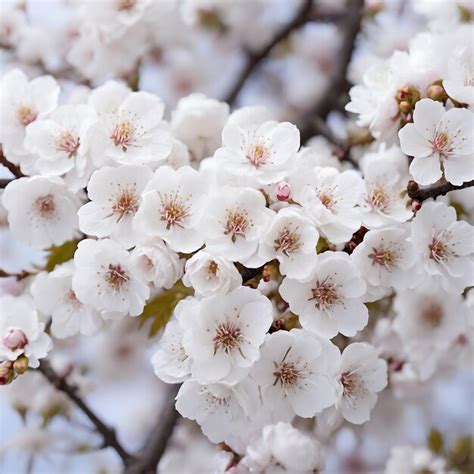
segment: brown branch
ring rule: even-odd
[[[14,179],[0,179],[0,189],[4,189],[10,182],[14,181],[15,177]]]
[[[338,54],[339,60],[335,72],[330,80],[327,91],[322,95],[322,99],[310,110],[308,110],[301,120],[300,130],[302,143],[306,142],[309,138],[315,134],[315,118],[319,118],[325,120],[330,111],[336,106],[340,96],[347,88],[347,83],[346,76],[357,36],[360,30],[364,4],[364,0],[350,0],[345,20],[342,27],[345,31],[344,39],[340,50]]]
[[[55,372],[47,360],[43,359],[38,369],[48,380],[53,385],[60,391],[66,394],[71,400],[89,419],[93,424],[98,432],[102,435],[104,447],[111,447],[116,451],[126,466],[134,459],[122,446],[118,441],[114,430],[110,428],[101,421],[77,393],[77,387],[71,385],[62,377]]]
[[[3,148],[0,143],[0,164],[7,168],[15,177],[15,178],[19,178],[24,176],[19,167],[8,161],[4,154],[3,149]]]
[[[274,47],[289,36],[291,32],[298,28],[306,22],[312,6],[312,0],[305,0],[302,4],[291,21],[282,27],[266,45],[258,52],[248,52],[247,64],[240,74],[237,78],[233,86],[224,100],[226,102],[232,105],[236,99],[247,80],[264,59],[267,57]]]
[[[450,183],[439,185],[434,185],[424,188],[420,189],[418,184],[415,181],[411,180],[408,182],[407,189],[408,195],[411,199],[420,203],[430,198],[436,199],[437,197],[445,195],[451,191],[474,187],[474,180],[469,181],[464,183],[460,185],[454,185]]]

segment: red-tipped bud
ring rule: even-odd
[[[17,328],[9,328],[6,332],[3,338],[3,344],[9,349],[13,351],[18,349],[22,349],[28,344],[28,340],[25,334],[21,329]]]
[[[287,201],[289,198],[291,194],[291,190],[290,186],[287,182],[283,181],[278,183],[277,183],[275,187],[276,196],[279,201]]]

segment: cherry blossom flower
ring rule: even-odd
[[[115,168],[105,166],[93,173],[89,181],[87,190],[90,201],[81,207],[78,212],[80,229],[87,234],[99,237],[109,237],[127,248],[136,244],[137,236],[133,227],[133,220],[140,206],[142,193],[153,174],[148,166],[136,165],[126,165]]]
[[[28,359],[28,365],[33,368],[39,367],[39,359],[46,357],[48,353],[53,347],[51,339],[45,332],[45,324],[39,320],[37,312],[30,298],[26,296],[15,297],[8,295],[0,296],[0,359],[14,361],[21,355],[25,355]]]
[[[416,104],[412,122],[399,131],[400,145],[405,154],[415,157],[410,165],[410,172],[417,183],[427,185],[434,183],[443,176],[450,182],[456,185],[474,179],[474,134],[473,130],[474,116],[472,112],[466,109],[454,108],[446,111],[442,104],[428,99],[423,99]]]
[[[99,116],[99,120],[91,137],[91,157],[97,165],[118,163],[125,164],[142,164],[163,160],[171,153],[172,141],[162,122],[164,110],[164,104],[157,96],[144,92],[132,92],[125,96],[123,87],[117,86],[113,83],[107,83],[90,95],[90,104],[95,105]]]
[[[136,229],[141,235],[162,238],[174,251],[188,253],[199,249],[203,244],[203,238],[196,228],[201,220],[203,209],[203,203],[207,190],[207,184],[203,175],[187,166],[174,170],[167,166],[162,166],[157,170],[145,189],[142,198],[143,202],[135,218]]]
[[[304,473],[308,474],[321,471],[324,466],[324,456],[323,449],[318,441],[304,434],[287,423],[280,422],[274,425],[265,426],[262,431],[260,438],[255,442],[248,445],[245,455],[238,466],[242,465],[248,468],[252,472],[259,472],[267,474],[274,473],[281,474],[285,472]]]
[[[294,206],[290,206],[280,210],[262,236],[259,249],[259,253],[266,261],[270,261],[275,258],[280,262],[280,273],[289,277],[301,280],[308,278],[314,270],[317,260],[316,247],[319,237],[318,233],[311,220],[302,213],[298,207]]]
[[[473,48],[465,45],[462,45],[449,60],[447,73],[442,84],[447,94],[453,99],[462,104],[467,104],[472,108],[474,105],[474,98],[472,66],[473,62]]]
[[[369,344],[356,342],[347,346],[342,353],[339,379],[338,396],[336,406],[344,418],[350,422],[356,424],[361,424],[369,420],[371,412],[377,401],[377,393],[383,390],[387,384],[387,365],[386,361],[378,357],[377,352],[374,347]]]
[[[141,273],[146,281],[153,282],[156,288],[162,288],[169,289],[183,276],[184,266],[184,259],[180,259],[179,255],[170,249],[166,243],[158,239],[151,239],[145,242],[141,242],[132,250],[131,259],[134,265]]]
[[[351,256],[355,266],[370,285],[377,286],[401,288],[415,286],[420,280],[417,276],[415,267],[417,263],[416,256],[412,243],[408,241],[408,235],[406,229],[394,227],[388,227],[378,230],[371,230],[365,234],[363,242],[356,247]]]
[[[171,121],[171,127],[175,136],[189,148],[193,158],[199,160],[205,157],[211,156],[221,143],[221,136],[224,125],[229,114],[229,106],[225,103],[209,98],[202,94],[192,94],[179,100],[175,110],[173,111]]]
[[[291,311],[298,315],[302,327],[324,337],[332,338],[339,333],[349,336],[353,336],[367,325],[368,319],[368,310],[361,300],[367,287],[358,274],[348,255],[341,252],[332,252],[319,255],[316,268],[310,279],[303,282],[286,277],[280,286],[279,291],[283,299],[289,303]]]
[[[196,295],[209,296],[216,294],[225,294],[242,285],[242,277],[232,262],[225,258],[209,252],[205,250],[201,250],[193,255],[190,259],[186,261],[185,273],[182,280],[185,285],[194,289]]]
[[[58,338],[65,338],[73,336],[77,334],[91,335],[97,333],[102,327],[102,319],[97,311],[89,305],[78,300],[72,286],[72,277],[74,273],[74,266],[71,261],[62,265],[56,266],[52,272],[48,273],[43,272],[38,274],[35,278],[31,286],[31,292],[36,306],[40,312],[52,320],[51,329],[53,335]]]
[[[11,161],[18,162],[27,152],[24,147],[23,143],[25,136],[25,128],[37,119],[43,117],[56,107],[59,93],[59,86],[52,76],[42,76],[29,81],[26,75],[18,69],[13,69],[2,77],[1,86],[2,93],[0,99],[0,121],[2,125],[0,133],[0,138],[5,154]]]
[[[425,202],[414,218],[411,225],[412,231],[411,238],[416,252],[420,259],[426,274],[440,280],[445,288],[452,291],[462,292],[465,287],[472,285],[474,276],[472,256],[474,252],[474,228],[465,221],[457,221],[455,209],[441,202]]]
[[[203,298],[198,312],[193,307],[193,316],[186,319],[183,343],[185,352],[193,359],[192,376],[201,383],[212,383],[216,382],[235,383],[244,378],[253,364],[260,356],[260,346],[263,342],[265,335],[273,321],[272,312],[272,306],[269,300],[258,291],[245,287],[240,287],[225,295],[219,295]]]
[[[307,331],[293,328],[290,332],[280,331],[266,336],[265,342],[261,349],[261,357],[252,368],[251,376],[259,386],[259,391],[264,408],[277,413],[277,417],[285,422],[291,420],[295,414],[302,417],[311,417],[335,403],[335,382],[331,380],[330,369],[330,358],[339,354],[338,349],[330,343],[323,344],[312,334]]]
[[[410,446],[396,446],[393,447],[385,468],[384,474],[416,473],[421,472],[429,472],[433,474],[444,474],[446,471],[446,460],[435,455],[428,449],[423,447],[417,448]]]
[[[226,256],[230,261],[237,261],[249,267],[257,267],[263,263],[262,258],[257,256],[259,241],[262,233],[274,213],[267,208],[263,194],[251,188],[244,188],[224,187],[210,196],[207,205],[207,211],[199,223],[199,229],[204,236],[206,246],[211,252]]]
[[[287,122],[281,123],[269,121],[263,123],[257,127],[245,127],[231,122],[226,125],[222,133],[223,147],[216,151],[215,156],[217,160],[222,160],[229,172],[238,176],[244,176],[252,178],[259,184],[277,183],[285,176],[285,169],[288,162],[298,151],[300,144],[299,131],[295,126]]]
[[[34,165],[40,174],[49,175],[61,175],[70,171],[75,167],[79,175],[84,173],[87,165],[89,147],[88,138],[89,131],[96,120],[96,115],[94,109],[87,105],[82,104],[78,105],[62,105],[49,114],[47,118],[34,121],[26,127],[26,134],[24,143],[27,150],[39,156]]]
[[[294,191],[293,199],[300,204],[307,215],[311,218],[318,229],[329,241],[336,244],[348,241],[361,224],[360,210],[357,206],[361,199],[363,192],[363,181],[359,174],[353,171],[345,171],[341,173],[336,169],[329,167],[321,168],[317,167],[305,173],[294,173],[290,178],[290,185]]]
[[[78,299],[83,302],[89,304],[98,311],[106,319],[118,318],[128,314],[132,316],[137,316],[141,314],[146,300],[149,296],[150,292],[148,287],[132,264],[130,254],[118,244],[109,239],[98,240],[86,239],[80,242],[74,257],[75,270],[72,281],[72,288]]]
[[[59,245],[73,238],[76,234],[78,226],[78,219],[76,213],[80,205],[80,201],[66,186],[61,178],[34,176],[30,178],[22,178],[12,181],[6,188],[2,196],[2,202],[8,213],[8,220],[11,232],[20,240],[38,249],[45,249],[53,245]]]

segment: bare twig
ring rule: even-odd
[[[6,188],[7,185],[15,179],[15,178],[13,179],[0,179],[0,189],[2,189]]]
[[[0,144],[0,164],[7,168],[15,177],[15,178],[19,178],[24,176],[19,167],[8,161],[4,154],[3,149],[3,148]]]
[[[410,180],[408,184],[407,189],[408,195],[412,200],[420,202],[420,203],[430,198],[436,199],[439,196],[445,196],[448,192],[467,188],[474,187],[474,180],[469,181],[464,183],[460,185],[454,185],[450,183],[439,185],[434,185],[424,188],[420,189],[418,184],[414,181]]]
[[[118,441],[114,430],[103,423],[91,409],[82,399],[77,393],[77,387],[69,384],[64,378],[59,376],[52,368],[47,360],[43,359],[38,369],[48,380],[53,385],[60,391],[66,394],[75,404],[89,419],[93,424],[98,432],[102,435],[104,447],[111,447],[116,451],[126,466],[134,459],[122,446]]]
[[[318,118],[324,120],[328,114],[336,105],[340,96],[347,87],[347,82],[346,78],[348,66],[350,62],[356,39],[360,29],[364,4],[364,0],[350,0],[345,20],[341,27],[344,29],[344,39],[339,54],[338,52],[339,61],[333,76],[329,82],[328,90],[322,95],[322,99],[310,110],[308,110],[300,122],[301,141],[303,143],[315,134],[315,119]]]
[[[247,80],[264,59],[266,58],[275,46],[290,35],[290,33],[302,25],[308,20],[308,16],[311,10],[312,4],[312,0],[305,0],[302,4],[291,21],[282,27],[266,45],[258,52],[248,52],[248,57],[246,66],[236,80],[233,86],[227,96],[224,100],[231,105],[233,104]]]

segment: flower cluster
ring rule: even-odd
[[[248,473],[318,472],[323,469],[328,438],[341,426],[365,425],[390,395],[403,399],[432,382],[438,375],[469,365],[474,342],[474,231],[468,189],[440,196],[469,185],[474,178],[474,131],[471,24],[459,24],[455,32],[447,31],[434,20],[407,43],[407,51],[378,51],[372,37],[381,26],[365,27],[348,75],[354,82],[347,107],[366,136],[358,141],[348,117],[342,134],[333,127],[308,141],[277,107],[247,106],[231,110],[230,105],[185,84],[175,107],[168,110],[169,98],[139,89],[129,80],[135,65],[164,45],[179,25],[206,30],[211,41],[220,29],[230,45],[265,18],[266,7],[258,1],[251,16],[234,2],[196,1],[160,2],[124,0],[82,3],[78,9],[79,27],[67,50],[67,60],[90,79],[105,79],[108,71],[129,81],[107,80],[97,87],[69,89],[49,74],[31,78],[22,69],[9,69],[0,79],[1,159],[15,175],[0,194],[2,222],[9,238],[47,260],[43,264],[24,266],[13,291],[0,293],[0,385],[8,385],[9,397],[20,400],[21,386],[40,385],[36,371],[42,360],[81,336],[100,345],[104,379],[111,375],[106,357],[120,359],[122,372],[144,353],[157,378],[168,384],[179,384],[174,407],[183,418],[194,420],[211,443],[223,446],[215,472]],[[445,460],[422,448],[394,447],[385,472],[446,472]],[[32,33],[19,9],[7,12],[11,27],[0,39],[23,56]],[[56,391],[39,390],[30,404],[36,414],[69,413],[70,403]],[[335,35],[329,26],[322,31],[303,30],[291,40],[299,55],[310,54],[304,42]],[[263,44],[273,26],[244,41],[249,51]],[[153,339],[150,353],[144,350],[138,325],[148,325]],[[290,105],[304,103],[305,87],[285,94]],[[71,367],[63,377],[77,376],[79,389],[86,385]]]

